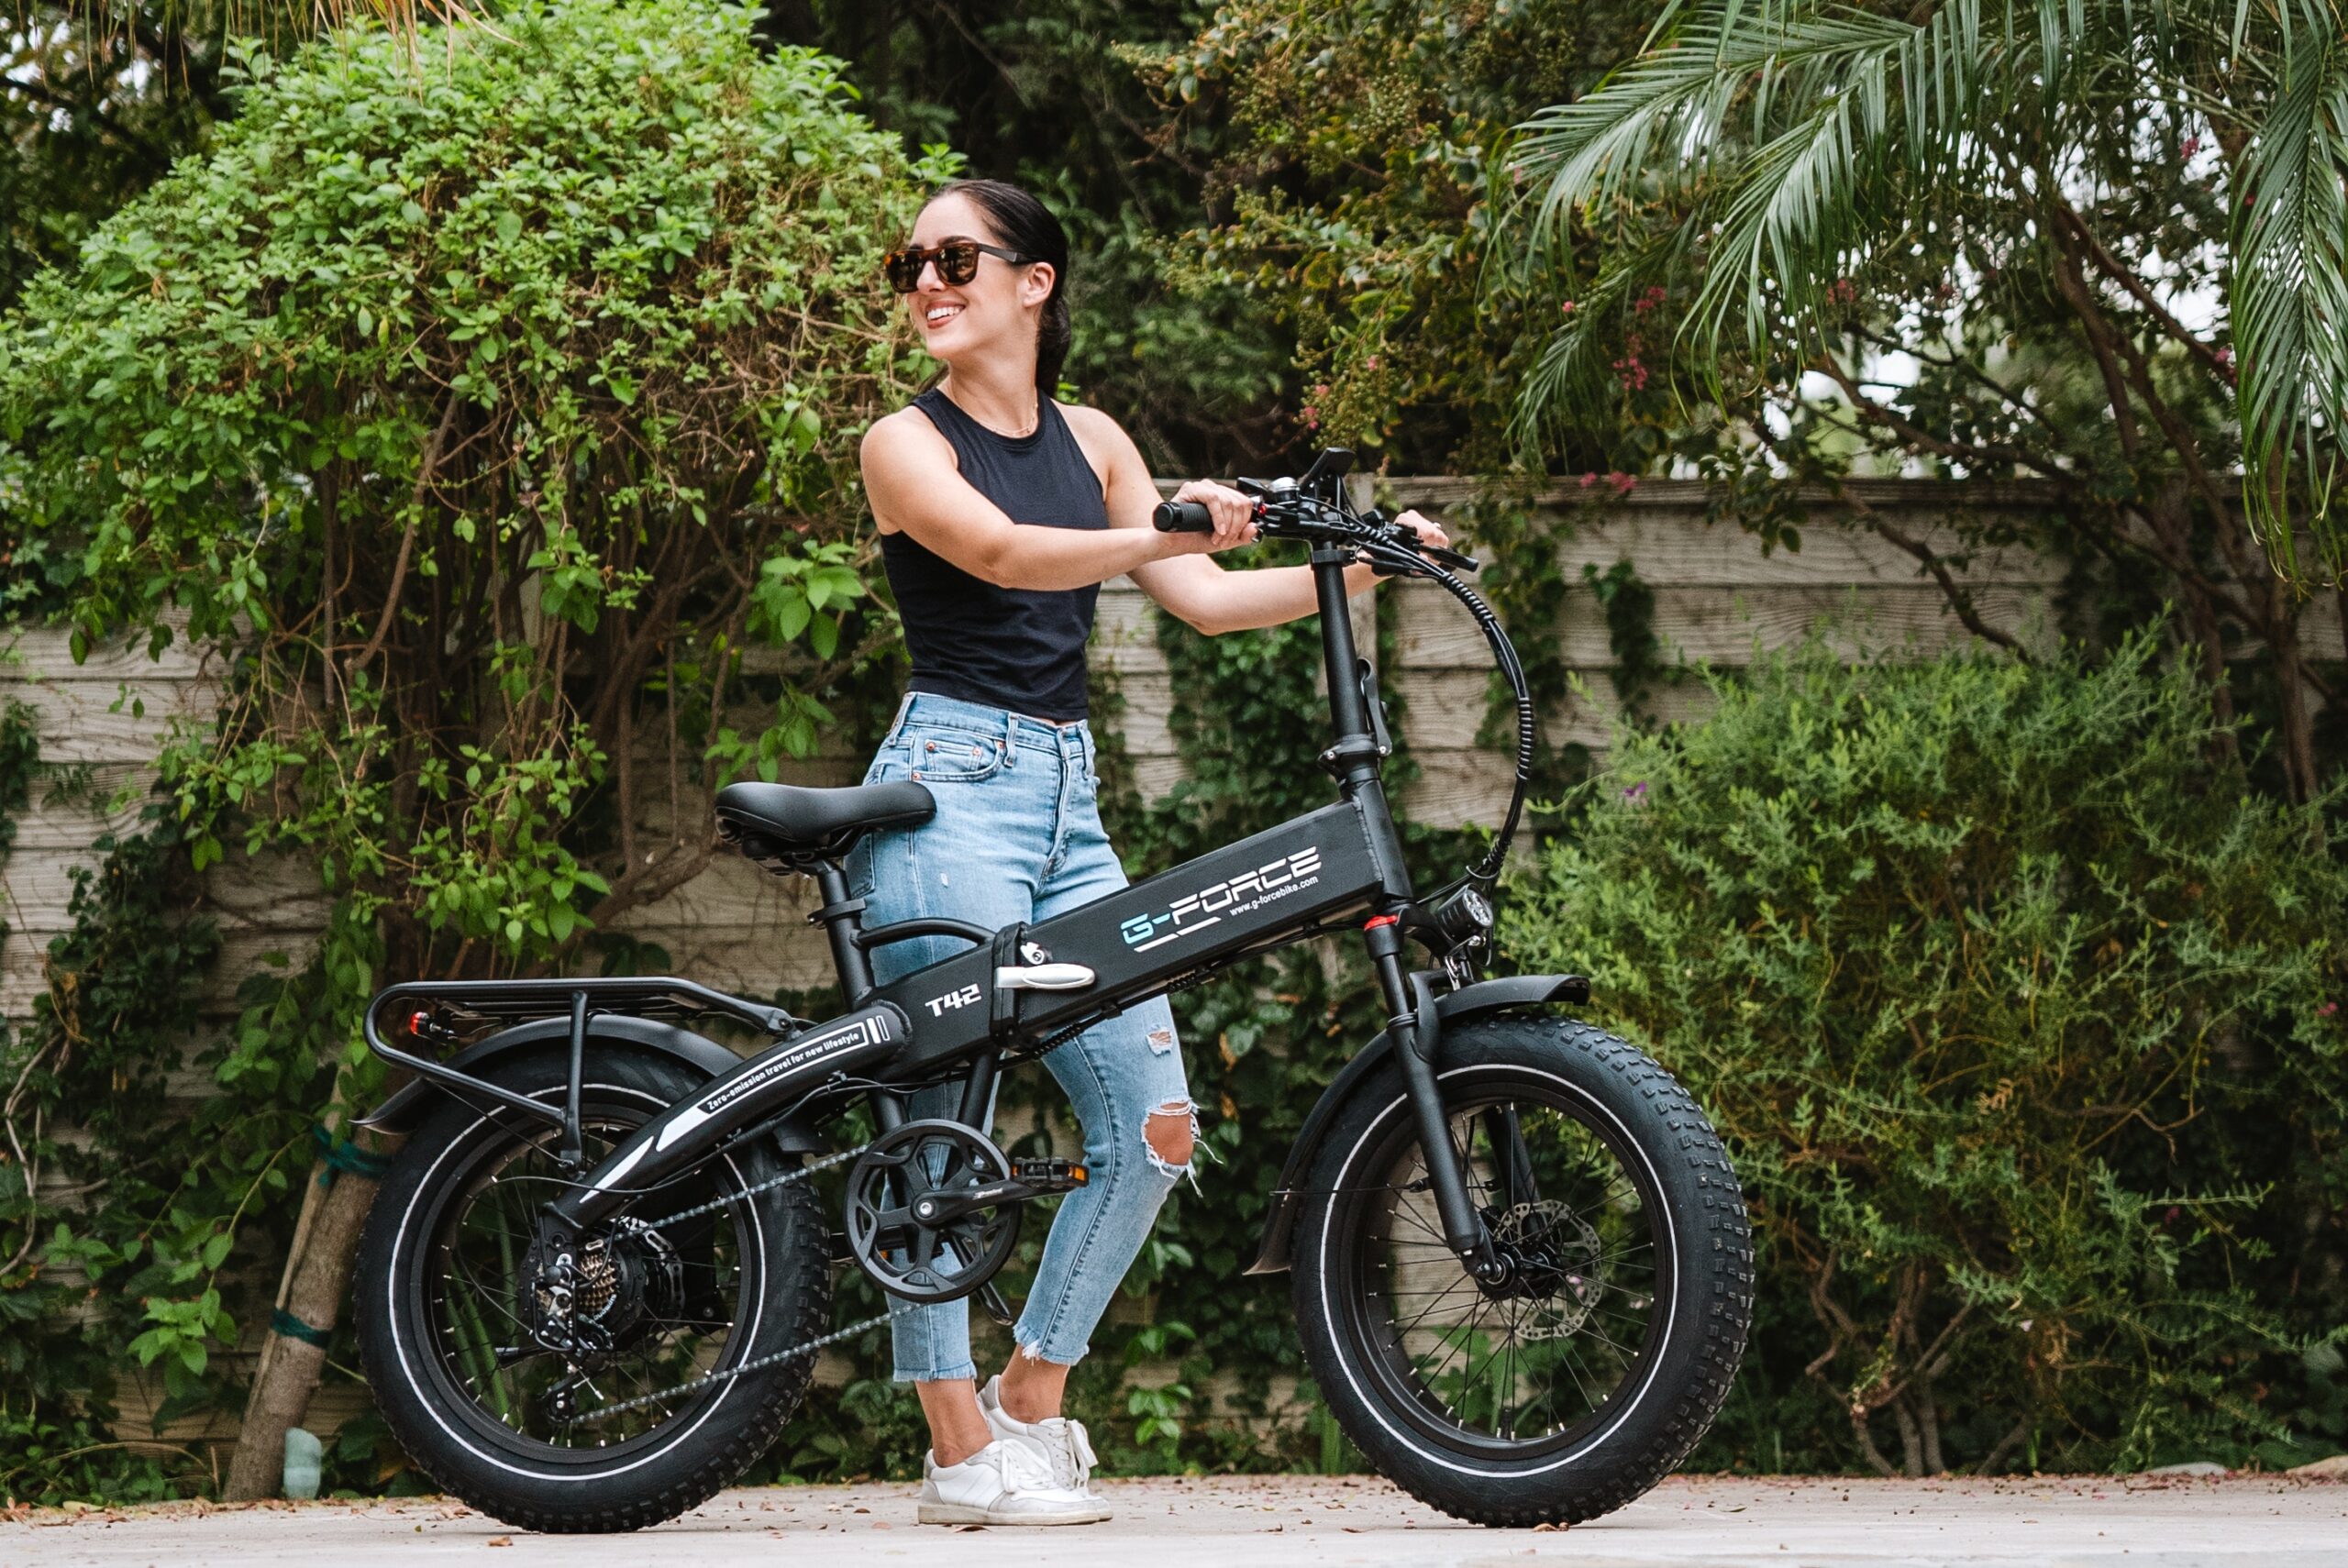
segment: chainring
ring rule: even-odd
[[[959,1300],[981,1288],[1009,1259],[1017,1243],[1024,1204],[1010,1201],[940,1221],[924,1218],[924,1207],[1004,1179],[1012,1169],[1008,1159],[984,1134],[963,1123],[943,1120],[908,1121],[873,1140],[851,1169],[847,1182],[845,1221],[850,1253],[859,1267],[894,1297],[922,1304]]]

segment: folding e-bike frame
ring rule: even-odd
[[[921,919],[866,929],[839,863],[860,832],[926,818],[929,797],[917,783],[815,791],[770,785],[730,785],[716,801],[722,831],[761,865],[813,876],[824,901],[808,918],[825,930],[847,1011],[821,1024],[676,977],[402,983],[377,994],[365,1014],[365,1038],[379,1056],[416,1075],[368,1121],[393,1131],[412,1127],[440,1092],[556,1126],[564,1161],[581,1166],[581,1068],[589,1034],[617,1037],[688,1060],[713,1080],[635,1132],[548,1206],[539,1235],[556,1246],[613,1219],[633,1197],[688,1172],[732,1140],[773,1136],[789,1151],[818,1148],[813,1120],[861,1093],[883,1134],[903,1124],[913,1087],[959,1078],[959,1121],[984,1133],[999,1069],[1123,1010],[1232,964],[1322,933],[1359,929],[1390,1013],[1388,1026],[1324,1092],[1291,1152],[1252,1273],[1285,1268],[1297,1190],[1326,1122],[1351,1086],[1390,1053],[1399,1056],[1424,1150],[1451,1147],[1434,1068],[1445,1023],[1501,1009],[1587,999],[1587,982],[1567,975],[1476,980],[1492,918],[1487,898],[1521,812],[1532,751],[1531,706],[1516,656],[1487,608],[1443,564],[1474,569],[1467,557],[1423,548],[1379,514],[1350,510],[1338,483],[1351,455],[1330,450],[1300,480],[1253,484],[1263,534],[1310,540],[1335,742],[1320,757],[1335,778],[1339,801],[1049,920],[992,931],[956,920]],[[1520,739],[1515,795],[1489,856],[1425,900],[1415,893],[1379,774],[1390,745],[1372,669],[1354,646],[1342,571],[1365,557],[1383,572],[1437,580],[1475,613],[1518,698]],[[1506,1270],[1454,1160],[1429,1159],[1429,1174],[1447,1246],[1480,1278]],[[507,1054],[560,1039],[570,1046],[568,1092],[559,1105],[515,1094],[482,1076]],[[449,1041],[449,1010],[523,1021],[444,1060],[386,1039],[382,1021],[397,1017],[421,1043]],[[885,944],[940,934],[967,939],[970,948],[880,986],[867,955]],[[747,1060],[660,1015],[724,1015],[776,1037]],[[1202,529],[1202,507],[1160,506],[1160,529]],[[1439,966],[1412,972],[1401,962],[1406,935],[1427,946]],[[1011,1180],[984,1196],[993,1200],[1030,1196]]]

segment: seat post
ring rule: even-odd
[[[843,994],[844,1004],[851,1009],[861,1005],[875,988],[867,955],[856,938],[860,929],[861,900],[851,900],[846,878],[837,861],[827,859],[817,862],[812,869],[823,903],[809,918],[825,926]]]

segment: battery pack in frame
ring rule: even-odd
[[[1024,992],[1019,1016],[1025,1031],[1047,1030],[1150,994],[1176,977],[1309,922],[1366,905],[1382,884],[1359,810],[1342,801],[1277,826],[1031,927],[1026,935],[1056,962],[1081,965],[1095,972],[1095,984],[1080,991]],[[916,1026],[908,1065],[931,1063],[963,1055],[987,1042],[993,958],[986,948],[975,948],[893,980],[875,994],[903,1008]]]

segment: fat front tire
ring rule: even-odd
[[[558,1190],[551,1127],[449,1100],[439,1103],[395,1156],[371,1210],[355,1264],[355,1316],[364,1369],[379,1408],[415,1465],[446,1493],[509,1525],[546,1533],[635,1530],[682,1514],[729,1484],[769,1448],[808,1389],[814,1357],[796,1357],[678,1396],[666,1390],[815,1339],[828,1328],[830,1277],[825,1232],[811,1186],[800,1183],[736,1200],[707,1218],[681,1223],[659,1259],[667,1288],[603,1368],[570,1390],[551,1387],[577,1375],[559,1354],[535,1352],[516,1313],[522,1273],[520,1220]],[[590,1161],[705,1081],[685,1064],[591,1040],[581,1099]],[[691,1180],[638,1198],[630,1213],[649,1221],[749,1188],[791,1168],[788,1159],[762,1139],[709,1160]],[[522,1094],[559,1101],[567,1072],[564,1055],[548,1052],[501,1064],[487,1076]],[[596,1407],[660,1394],[650,1407],[598,1416]]]
[[[1473,1280],[1445,1246],[1401,1069],[1388,1062],[1341,1105],[1315,1159],[1292,1253],[1294,1300],[1307,1364],[1341,1429],[1378,1470],[1425,1503],[1459,1518],[1492,1526],[1578,1523],[1624,1506],[1671,1473],[1705,1432],[1724,1401],[1749,1332],[1754,1274],[1744,1199],[1714,1128],[1671,1075],[1626,1042],[1576,1021],[1501,1017],[1447,1032],[1438,1077],[1471,1198],[1512,1260],[1512,1282],[1489,1288]]]

